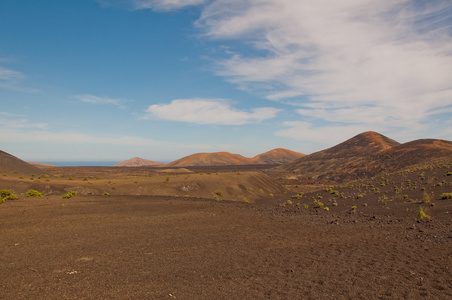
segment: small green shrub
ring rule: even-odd
[[[106,191],[105,192],[104,190],[103,195],[107,196],[111,195]]]
[[[35,190],[29,190],[26,195],[26,197],[41,197],[43,196],[39,191]]]
[[[219,190],[215,192],[215,194],[221,197],[222,195],[223,197],[223,194],[221,190]]]
[[[250,203],[248,199],[244,198],[243,201],[245,203]]]
[[[430,203],[430,198],[429,194],[425,191],[424,190],[423,196],[422,203]]]
[[[357,208],[357,206],[352,206],[351,209],[354,213],[355,212]]]
[[[295,199],[299,199],[299,198],[303,197],[304,193],[301,192],[299,193],[298,194],[291,197],[291,198]]]
[[[0,190],[0,197],[1,203],[6,200],[16,200],[17,198],[10,190],[2,189],[4,190]]]
[[[307,205],[308,204],[304,205],[304,209],[308,209],[310,207]]]
[[[69,192],[63,195],[62,198],[64,199],[68,199],[72,197],[73,196],[77,195],[77,192],[75,191],[69,191]]]
[[[442,194],[441,195],[441,199],[452,199],[452,193],[444,193]]]
[[[425,212],[423,210],[422,206],[420,206],[418,212],[417,217],[420,219],[431,219],[431,217],[425,214]]]

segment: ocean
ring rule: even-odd
[[[54,165],[59,167],[66,166],[112,166],[120,162],[121,161],[40,161],[37,163],[42,163]]]

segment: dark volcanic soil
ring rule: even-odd
[[[408,240],[404,234],[410,230],[405,223],[353,222],[341,225],[331,224],[329,217],[319,217],[314,215],[285,213],[279,206],[177,199],[143,196],[77,196],[66,200],[53,196],[40,198],[27,198],[6,202],[0,206],[0,243],[2,245],[0,299],[206,299],[328,299],[373,298],[444,299],[452,297],[452,254],[450,240]]]
[[[263,169],[270,182],[278,182],[292,189],[274,196],[264,195],[254,203],[247,203],[188,197],[136,195],[136,189],[157,179],[164,186],[178,180],[187,180],[188,175],[171,175],[169,183],[149,169],[113,168],[56,168],[60,177],[18,178],[13,172],[0,177],[0,189],[7,187],[17,191],[19,200],[8,200],[0,205],[0,243],[2,250],[0,257],[0,299],[401,299],[452,299],[452,203],[451,199],[441,199],[441,194],[452,192],[452,163],[426,166],[339,185],[300,181],[296,176],[276,173]],[[222,178],[246,178],[246,172],[257,171],[249,166],[238,169],[193,169],[190,178]],[[82,186],[105,185],[111,180],[118,194],[105,195],[81,193]],[[33,185],[53,192],[38,198],[26,198],[21,191]],[[62,199],[61,195],[65,190],[78,187],[79,194],[69,199]],[[416,214],[420,205],[432,219],[417,219]],[[248,193],[259,193],[256,188]],[[303,191],[303,196],[293,197]]]

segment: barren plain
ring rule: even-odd
[[[0,188],[12,191],[18,199],[4,201],[0,206],[0,242],[3,250],[0,259],[0,299],[452,299],[452,188],[452,158],[447,155],[387,170],[366,176],[361,174],[350,179],[333,181],[316,173],[311,176],[268,165],[186,167],[169,169],[157,167],[124,168],[102,167],[63,167],[39,169],[33,175],[21,164],[0,169]],[[43,197],[26,197],[29,190],[38,190]],[[300,162],[309,164],[309,157]],[[77,192],[64,198],[71,191]]]

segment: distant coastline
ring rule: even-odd
[[[54,165],[58,167],[62,167],[81,166],[98,166],[109,167],[114,166],[114,165],[119,163],[121,161],[34,161],[34,162]],[[167,162],[162,162],[165,163],[169,163]]]
[[[54,165],[59,167],[68,166],[112,166],[120,162],[121,161],[35,161],[38,163],[42,163]]]

